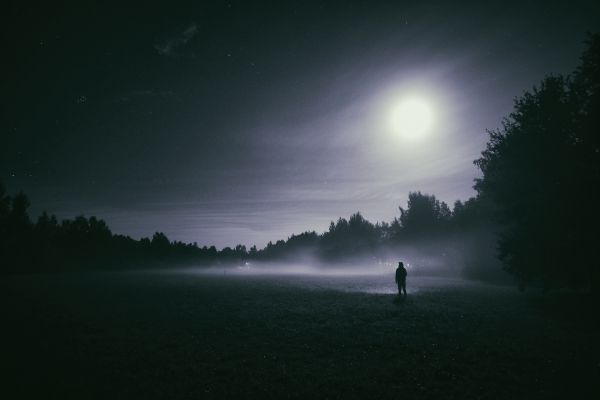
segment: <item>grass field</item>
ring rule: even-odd
[[[17,394],[3,399],[38,397],[47,398],[311,398],[484,399],[583,398],[598,392],[600,365],[596,309],[581,296],[562,294],[546,296],[536,292],[520,293],[512,287],[492,286],[451,279],[416,277],[408,280],[409,294],[405,302],[395,302],[393,275],[319,276],[298,275],[205,274],[190,270],[172,272],[165,271],[8,276],[1,279],[2,305],[3,391]]]

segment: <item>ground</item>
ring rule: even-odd
[[[295,398],[496,399],[575,398],[597,394],[599,373],[598,328],[592,305],[586,306],[581,296],[569,294],[543,295],[534,291],[522,294],[512,287],[491,286],[452,279],[408,277],[409,296],[402,302],[395,301],[393,275],[353,276],[266,275],[221,273],[207,274],[188,270],[176,271],[81,273],[1,277],[3,349],[3,391],[19,391],[12,398],[27,398],[32,396],[124,399],[139,398]]]

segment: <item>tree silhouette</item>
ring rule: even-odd
[[[320,255],[326,259],[332,259],[339,258],[343,259],[360,255],[369,255],[373,251],[379,240],[379,236],[376,228],[372,223],[368,221],[358,212],[351,216],[348,220],[340,217],[335,224],[332,220],[328,231],[323,234],[320,241]]]
[[[7,217],[10,210],[11,199],[10,198],[6,192],[4,185],[0,182],[0,221],[5,221],[3,220]]]
[[[436,199],[434,195],[423,194],[420,192],[409,192],[407,209],[400,207],[401,216],[399,220],[405,235],[412,237],[418,237],[426,234],[430,235],[439,233],[446,228],[451,218],[451,212],[447,204]]]
[[[490,138],[486,148],[475,162],[484,175],[474,185],[480,196],[488,197],[497,205],[498,217],[504,228],[499,241],[500,257],[507,270],[518,276],[524,285],[539,280],[548,288],[553,287],[598,285],[598,264],[595,260],[594,244],[598,231],[598,220],[594,198],[600,182],[598,172],[598,119],[597,112],[599,84],[598,73],[598,34],[589,39],[589,47],[582,59],[582,64],[572,80],[558,76],[547,76],[539,85],[515,100],[514,111],[503,122],[501,129],[489,132]]]
[[[153,236],[150,245],[151,250],[153,254],[159,258],[163,258],[166,257],[169,251],[170,244],[171,244],[168,238],[164,233],[160,232],[156,232]]]

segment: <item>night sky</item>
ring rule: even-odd
[[[282,2],[271,4],[256,2],[194,2],[190,5],[171,1],[159,6],[54,5],[43,8],[18,3],[2,12],[3,69],[1,85],[0,178],[12,193],[23,189],[31,198],[33,217],[44,210],[66,219],[81,214],[103,217],[114,232],[138,238],[162,230],[172,239],[224,247],[239,243],[258,246],[307,230],[325,231],[330,221],[360,210],[370,221],[392,220],[405,203],[409,191],[422,190],[449,203],[475,195],[471,185],[478,172],[472,163],[487,143],[486,129],[495,129],[512,108],[513,99],[551,73],[570,73],[578,63],[586,31],[600,31],[598,1],[461,3],[447,1],[411,2]],[[407,95],[426,99],[434,117],[430,132],[410,141],[389,127],[390,108]]]

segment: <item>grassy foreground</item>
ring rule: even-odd
[[[557,398],[598,394],[600,363],[595,308],[572,295],[521,294],[511,288],[456,283],[431,285],[421,282],[419,290],[411,292],[405,302],[396,305],[388,277],[381,278],[385,291],[361,291],[362,278],[319,278],[284,276],[210,276],[187,273],[138,272],[15,276],[3,277],[0,284],[3,340],[4,391],[15,393],[19,399],[33,396],[125,399],[138,398],[312,398],[478,399]]]

